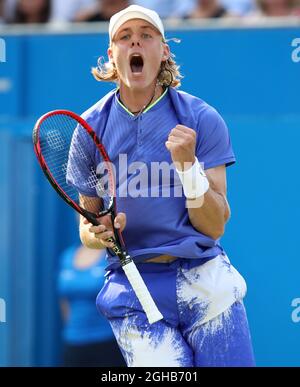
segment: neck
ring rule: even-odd
[[[161,86],[155,85],[150,86],[146,89],[138,90],[133,90],[123,85],[120,85],[120,96],[121,102],[125,105],[128,110],[134,114],[140,113],[144,110],[150,105],[154,103],[161,95],[163,90]]]

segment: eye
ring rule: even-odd
[[[149,39],[153,37],[151,35],[147,33],[143,33],[142,36],[143,39]]]
[[[130,35],[128,34],[124,35],[123,34],[120,38],[120,40],[128,40],[130,37]]]

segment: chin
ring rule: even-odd
[[[155,82],[155,78],[152,77],[147,79],[144,75],[140,74],[136,75],[134,75],[129,77],[128,82],[128,87],[132,88],[133,89],[144,89],[151,86]]]

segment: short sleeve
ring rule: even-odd
[[[67,167],[67,172],[66,176],[68,184],[73,185],[82,195],[93,197],[97,197],[96,185],[97,181],[96,177],[95,156],[95,147],[94,143],[87,132],[79,124],[74,132],[71,143],[69,153]]]
[[[213,168],[222,165],[230,166],[236,161],[232,147],[229,132],[226,124],[221,116],[214,108],[207,106],[206,108],[199,118],[197,130],[197,135],[196,154],[199,161],[205,169]]]

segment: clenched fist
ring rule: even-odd
[[[196,132],[192,129],[182,125],[178,125],[172,129],[165,144],[167,149],[170,151],[173,163],[177,169],[182,171],[190,169],[195,160],[196,134]]]

